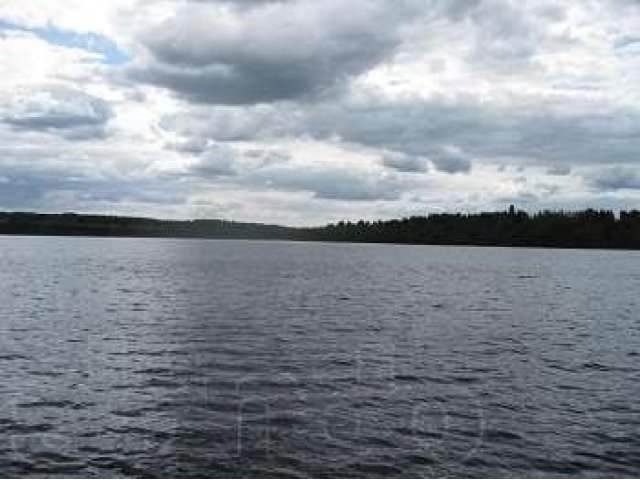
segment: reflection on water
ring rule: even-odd
[[[640,290],[640,254],[627,252],[177,240],[0,237],[0,468],[3,475],[126,476],[550,476],[640,476],[640,406],[638,294]]]

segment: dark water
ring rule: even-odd
[[[622,252],[172,240],[0,237],[0,473],[8,476],[640,476],[640,253]]]

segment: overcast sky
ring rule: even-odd
[[[640,0],[281,0],[0,0],[0,210],[69,211],[145,215],[172,218],[222,218],[301,225],[348,219],[376,219],[443,211],[473,211],[505,208],[511,203],[529,211],[541,208],[640,208]]]

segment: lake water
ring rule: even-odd
[[[529,476],[640,476],[640,253],[632,252],[196,240],[0,237],[0,471],[3,476]]]

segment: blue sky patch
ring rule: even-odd
[[[628,53],[632,53],[636,52],[640,53],[640,36],[623,36],[616,40],[614,46],[616,50]]]
[[[42,28],[28,28],[15,23],[0,19],[0,34],[4,31],[15,31],[28,32],[36,35],[43,40],[51,44],[69,48],[78,48],[93,53],[101,55],[103,63],[108,64],[121,64],[130,60],[131,56],[118,48],[117,44],[108,38],[102,35],[91,33],[79,33],[68,30],[61,29],[50,25]]]

